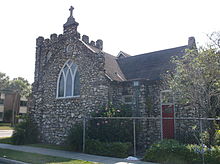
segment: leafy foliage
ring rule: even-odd
[[[31,91],[31,86],[27,80],[22,77],[14,78],[13,80],[9,80],[9,77],[4,73],[0,72],[0,90],[8,90],[19,93],[21,96],[25,96],[26,97],[30,95]]]
[[[4,122],[11,122],[12,116],[12,112],[14,111],[10,110],[5,110],[4,113]]]
[[[12,143],[18,145],[27,144],[36,143],[38,140],[38,130],[36,126],[32,121],[29,116],[25,116],[25,117],[22,122],[19,123],[15,126],[13,135],[12,136]]]
[[[117,120],[105,119],[107,120],[91,119],[93,120],[88,120],[86,128],[86,151],[87,153],[103,155],[109,156],[120,157],[126,157],[129,153],[131,147],[132,137],[132,120]],[[66,140],[66,144],[74,151],[82,151],[83,139],[83,128],[81,123],[76,123],[70,130]],[[93,113],[92,116],[95,117],[127,117],[131,116],[131,109],[126,106],[122,106],[114,107],[111,105],[107,108],[105,108]]]
[[[66,144],[70,150],[78,151],[80,152],[82,151],[83,139],[83,131],[82,124],[78,123],[76,123],[69,131],[68,135],[66,139]]]
[[[106,142],[119,142],[117,141],[124,142],[132,142],[133,135],[132,137],[133,131],[132,133],[133,128],[132,124],[132,120],[127,120],[119,119],[121,120],[111,119],[92,119],[88,121],[88,128],[87,132],[90,139],[98,139],[99,141]],[[102,109],[93,113],[92,116],[95,117],[131,117],[132,113],[131,112],[131,108],[127,106],[123,105],[116,107],[110,104],[108,108]]]
[[[219,67],[220,63],[220,58],[219,47],[214,44],[219,42],[216,39],[211,37],[210,39],[213,44],[210,44],[205,47],[201,47],[198,49],[188,49],[185,55],[178,57],[172,59],[172,63],[176,66],[173,72],[169,72],[165,75],[165,79],[164,81],[165,87],[171,89],[174,93],[176,101],[180,104],[186,105],[191,107],[191,109],[195,109],[201,117],[207,117],[216,118],[219,114],[218,112],[220,108],[220,71]],[[215,132],[218,126],[215,121],[209,121],[208,130],[209,136],[210,134],[209,141],[209,145],[213,145],[214,138]]]
[[[215,136],[215,141],[218,146],[220,146],[220,130],[217,130]]]
[[[152,145],[147,151],[144,157],[144,160],[147,161],[157,162],[170,163],[189,163],[191,159],[190,156],[191,156],[190,152],[185,146],[180,144],[178,141],[174,140],[165,140],[161,141]]]
[[[87,140],[86,145],[86,152],[90,154],[102,155],[106,156],[119,157],[123,158],[128,156],[132,145],[131,143],[113,142],[109,143],[101,142],[97,140]]]
[[[9,82],[9,77],[5,75],[7,74],[0,72],[0,90],[2,90],[6,88],[8,86]]]
[[[177,164],[198,164],[202,163],[202,154],[204,154],[205,163],[212,164],[218,164],[220,160],[220,147],[218,146],[214,146],[210,148],[204,145],[203,146],[199,145],[184,145],[174,140],[164,140],[159,142],[152,145],[147,151],[144,157],[144,161],[149,161],[162,163]]]
[[[18,92],[21,96],[25,96],[26,97],[30,95],[31,90],[31,86],[28,81],[21,77],[17,77],[19,78],[14,78],[14,79],[10,81],[8,86],[7,89],[12,90]]]

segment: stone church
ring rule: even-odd
[[[33,88],[33,94],[31,111],[31,115],[37,124],[41,134],[41,141],[46,143],[61,144],[68,131],[74,124],[77,120],[81,120],[84,116],[89,116],[91,112],[98,110],[101,106],[105,106],[108,102],[129,104],[135,112],[134,116],[147,117],[159,117],[161,113],[160,100],[160,86],[161,74],[171,69],[170,58],[175,55],[183,55],[186,49],[191,48],[195,43],[194,37],[188,38],[188,44],[178,47],[138,55],[132,56],[121,51],[116,57],[103,51],[103,40],[90,41],[89,37],[85,35],[81,36],[77,30],[78,24],[73,16],[73,6],[70,9],[70,15],[63,27],[63,34],[51,34],[50,39],[45,39],[39,36],[36,40],[36,50],[35,73]],[[149,122],[146,126],[146,144],[155,140],[160,139],[160,121],[156,122]],[[154,135],[147,135],[147,131],[151,131]],[[151,108],[148,103],[149,99],[152,103]]]

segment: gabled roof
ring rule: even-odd
[[[86,44],[86,46],[94,52],[97,53],[102,53],[105,59],[105,65],[104,67],[106,76],[111,80],[114,81],[124,81],[126,80],[116,60],[116,57],[105,52],[93,46]],[[85,44],[83,41],[82,42]]]
[[[106,75],[110,80],[115,81],[121,81],[136,80],[140,79],[153,80],[158,80],[162,77],[159,77],[168,70],[172,68],[172,64],[170,64],[170,60],[172,56],[180,56],[184,54],[186,49],[190,47],[188,45],[167,49],[153,52],[132,56],[127,55],[126,57],[118,58],[103,51],[93,46],[86,44],[88,48],[90,48],[93,52],[98,53],[102,53],[105,59],[105,71]]]
[[[122,51],[120,51],[116,57],[117,58],[122,58],[132,56]]]
[[[124,81],[126,80],[123,73],[122,72],[116,60],[116,57],[107,53],[104,52],[103,55],[104,53],[105,61],[105,67],[106,73],[112,80],[119,81]]]
[[[152,52],[134,56],[132,56],[124,58],[118,58],[117,61],[122,72],[127,80],[141,79],[154,80],[159,80],[162,73],[164,73],[171,68],[170,60],[172,56],[176,56],[182,55],[185,53],[185,49],[189,47],[186,45],[187,46],[183,46],[164,50]]]

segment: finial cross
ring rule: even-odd
[[[70,12],[70,16],[74,15],[73,14],[74,7],[72,5],[69,10]]]

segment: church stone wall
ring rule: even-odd
[[[104,72],[104,58],[101,53],[97,54],[90,49],[81,41],[73,35],[60,35],[52,34],[50,40],[39,37],[37,40],[35,69],[35,81],[33,85],[33,90],[32,109],[31,111],[33,118],[38,125],[41,136],[41,141],[43,142],[55,144],[62,144],[68,131],[77,121],[82,119],[82,117],[87,116],[93,111],[106,104],[108,100],[108,89],[109,84]],[[65,63],[65,62],[70,59],[77,65],[80,76],[80,96],[72,98],[57,98],[57,82],[60,71]],[[67,52],[67,48],[68,44],[72,47],[70,52]]]
[[[154,81],[150,81],[142,80],[138,82],[138,86],[134,86],[135,81],[119,82],[113,82],[111,86],[112,86],[111,95],[112,102],[115,104],[122,104],[126,103],[132,107],[133,115],[135,117],[160,117],[160,90],[159,83]],[[139,125],[139,132],[137,136],[137,142],[139,149],[143,149],[147,147],[154,142],[159,140],[161,139],[160,128],[160,124],[161,124],[159,119],[148,119],[146,120],[142,119],[137,121],[137,125]],[[131,102],[126,102],[124,98],[130,97]]]
[[[82,117],[90,116],[91,112],[95,111],[104,106],[110,101],[114,104],[121,104],[125,103],[130,104],[133,111],[133,116],[140,117],[154,117],[159,119],[143,119],[138,122],[140,126],[140,131],[137,137],[137,144],[145,148],[154,142],[160,140],[161,136],[160,108],[160,82],[158,81],[141,80],[135,81],[127,81],[121,82],[113,81],[105,75],[105,58],[103,53],[102,55],[103,44],[102,40],[93,41],[89,42],[88,36],[84,35],[80,41],[80,35],[77,30],[78,24],[72,14],[74,8],[71,6],[70,11],[70,15],[67,21],[64,25],[64,33],[59,35],[53,33],[48,40],[42,37],[38,37],[36,41],[36,50],[35,73],[31,103],[31,116],[38,126],[39,128],[41,142],[56,144],[62,144],[66,137],[70,128],[78,121],[82,121]],[[72,60],[77,65],[80,76],[80,97],[64,98],[57,98],[57,83],[60,71],[68,60]],[[185,131],[191,124],[179,122],[176,125],[180,132]],[[186,112],[181,108],[177,111],[176,116],[186,116]],[[192,112],[190,116],[195,116]]]

